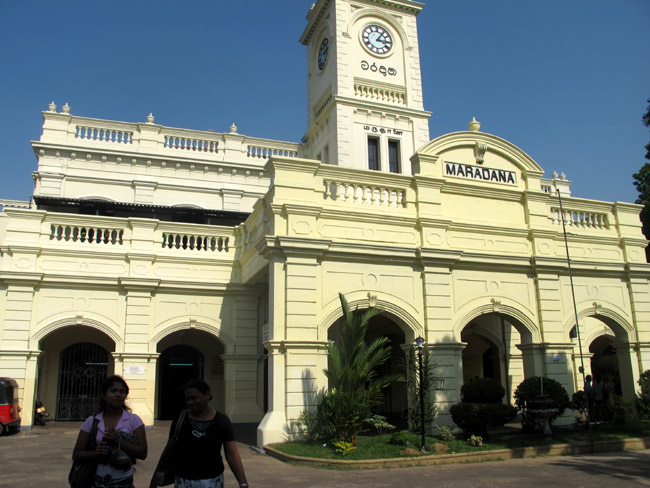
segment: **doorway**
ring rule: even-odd
[[[203,377],[203,356],[196,348],[186,345],[174,345],[164,350],[161,355],[160,360],[161,369],[160,374],[159,404],[159,420],[172,420],[178,412],[185,407],[182,386],[190,380]]]

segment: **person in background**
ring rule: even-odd
[[[174,488],[224,488],[224,465],[221,454],[222,447],[227,462],[238,482],[240,488],[249,488],[241,458],[235,442],[233,428],[228,416],[213,409],[209,403],[212,398],[209,385],[201,379],[195,379],[187,383],[183,388],[188,411],[182,422],[178,435],[178,439],[173,460],[175,475]],[[170,429],[170,438],[174,433],[179,417],[177,416]]]
[[[124,379],[116,375],[108,377],[102,384],[100,390],[100,411],[95,415],[88,417],[82,426],[73,451],[73,460],[80,461],[97,459],[97,466],[93,488],[134,488],[133,467],[136,458],[143,460],[147,457],[147,442],[143,421],[136,415],[131,413],[125,403],[130,389]],[[96,447],[89,451],[87,446],[92,445],[90,441],[90,434],[95,419],[97,419],[97,426]]]
[[[609,394],[609,390],[606,384],[600,376],[596,376],[594,385],[593,386],[595,407],[594,408],[594,421],[602,421],[606,420],[607,406],[607,402]]]

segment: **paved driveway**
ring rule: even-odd
[[[554,486],[576,488],[650,486],[650,450],[629,453],[524,459],[468,464],[368,470],[334,470],[290,465],[258,453],[245,444],[239,445],[251,488],[299,488],[438,487],[469,488],[476,487],[510,487],[525,488]],[[81,423],[56,423],[34,429],[31,433],[24,432],[17,435],[0,438],[0,487],[5,488],[65,488],[71,461],[71,452]],[[169,424],[164,422],[147,431],[149,446],[149,458],[136,466],[136,488],[147,488],[150,477],[166,440]],[[238,487],[230,471],[226,468],[226,487],[233,488]]]

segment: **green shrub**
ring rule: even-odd
[[[515,405],[520,412],[522,417],[522,429],[525,431],[532,431],[538,423],[541,424],[542,419],[530,412],[531,404],[541,392],[540,380],[543,381],[543,392],[551,401],[550,407],[558,410],[556,414],[552,415],[549,419],[550,422],[562,415],[565,409],[569,407],[570,403],[569,397],[563,386],[555,380],[545,377],[532,377],[524,380],[517,388],[514,393]]]
[[[470,381],[461,387],[461,397],[463,402],[468,403],[501,403],[503,398],[505,395],[505,390],[499,382],[491,378],[481,378]]]
[[[475,446],[482,446],[483,444],[483,438],[480,436],[473,435],[469,437],[468,442],[470,445]]]
[[[574,393],[569,404],[569,408],[576,411],[575,424],[580,425],[586,424],[586,413],[587,407],[586,402],[585,391],[580,390]],[[586,391],[589,398],[589,412],[590,418],[593,418],[595,399],[594,400],[595,394],[594,389]]]
[[[637,396],[636,401],[636,405],[637,411],[640,417],[646,419],[650,419],[650,370],[647,370],[641,374],[638,383],[640,386],[640,395]]]
[[[386,421],[386,417],[378,414],[374,414],[363,422],[368,423],[378,434],[382,434],[395,429],[395,426]]]
[[[637,424],[639,420],[639,417],[635,407],[634,403],[626,400],[620,396],[615,396],[614,399],[613,405],[610,406],[611,412],[611,420],[617,424]]]
[[[487,439],[488,436],[487,426],[491,426],[495,427],[504,425],[507,422],[515,418],[517,411],[513,406],[497,403],[457,403],[450,408],[450,413],[454,422],[463,432],[463,435],[466,439],[472,435],[477,435]]]
[[[391,436],[389,442],[390,444],[395,445],[401,445],[405,446],[409,444],[410,440],[410,436],[407,432],[401,431],[397,432],[394,432]]]
[[[301,432],[303,436],[305,441],[312,443],[319,441],[319,430],[317,419],[317,415],[311,411],[305,410],[298,417],[297,425]]]
[[[455,440],[456,436],[457,429],[449,426],[435,424],[434,426],[438,431],[438,435],[441,440],[448,441]]]
[[[342,441],[334,442],[335,452],[342,456],[346,456],[358,448],[352,443],[341,440]]]

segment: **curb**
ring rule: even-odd
[[[271,445],[263,446],[266,454],[282,461],[317,467],[331,467],[353,469],[371,469],[422,466],[461,463],[480,462],[515,459],[545,456],[555,456],[624,451],[636,451],[650,448],[650,437],[643,438],[615,439],[596,441],[592,445],[587,440],[574,443],[506,449],[468,453],[433,455],[419,457],[364,460],[357,461],[313,458],[302,457],[285,454],[275,449]]]

